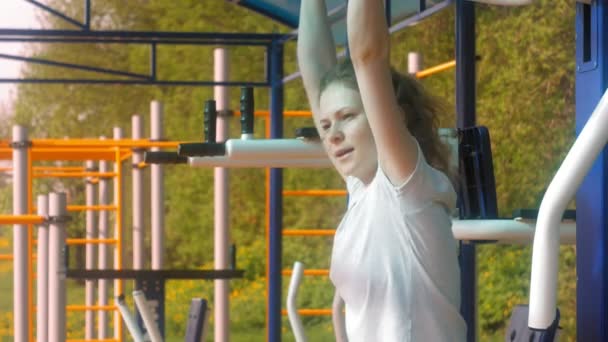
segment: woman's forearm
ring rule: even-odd
[[[390,40],[385,15],[384,4],[384,0],[349,0],[347,15],[347,27],[350,55],[354,64],[382,59],[388,60],[389,56],[389,44]]]
[[[299,67],[310,103],[313,111],[316,111],[318,107],[318,96],[320,80],[327,71],[336,64],[336,53],[333,38],[327,16],[327,10],[324,0],[301,0],[300,17],[298,32],[297,54]]]

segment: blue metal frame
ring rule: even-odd
[[[282,169],[270,169],[270,199],[269,250],[268,283],[267,340],[271,342],[281,342],[282,317],[281,311],[282,301],[282,263],[283,197],[283,174]],[[271,114],[270,131],[271,138],[283,138],[283,106],[284,92],[282,79],[283,75],[283,44],[277,43],[271,46],[268,63],[271,83],[270,116]]]
[[[457,128],[461,129],[474,127],[476,122],[476,98],[475,91],[476,87],[475,72],[475,10],[474,3],[463,0],[456,0],[456,18],[455,22],[456,42],[455,52],[456,58],[456,102]],[[461,242],[459,259],[461,270],[461,313],[467,324],[467,341],[474,342],[476,337],[476,323],[477,319],[476,300],[477,277],[476,272],[476,253],[474,244]],[[486,212],[480,214],[486,216]]]
[[[608,335],[608,210],[608,151],[604,149],[583,182],[576,197],[577,237],[577,341],[608,341]],[[576,30],[577,34],[576,49],[576,132],[579,134],[608,86],[608,3],[602,0],[594,0],[591,5],[576,3]]]
[[[150,54],[148,74],[139,74],[121,70],[117,70],[95,66],[69,63],[45,59],[0,54],[0,59],[10,59],[31,63],[91,72],[96,74],[86,78],[18,78],[0,78],[0,83],[64,83],[87,84],[131,84],[171,86],[214,86],[212,85],[270,87],[268,78],[259,82],[243,81],[229,81],[220,83],[210,80],[187,80],[183,79],[169,80],[158,80],[157,48],[162,45],[190,45],[194,46],[211,45],[241,45],[265,47],[267,54],[272,42],[283,41],[290,35],[277,34],[219,33],[178,32],[119,31],[63,30],[2,29],[0,30],[0,42],[12,42],[63,43],[122,44],[130,44],[149,45]]]

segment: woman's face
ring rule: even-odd
[[[372,133],[365,114],[359,92],[345,85],[341,82],[333,82],[322,93],[320,97],[320,112],[315,122],[325,149],[330,159],[337,170],[343,177],[354,176],[366,184],[372,181],[377,169],[377,152]]]

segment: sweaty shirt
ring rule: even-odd
[[[457,243],[452,235],[450,214],[455,206],[456,194],[449,180],[444,174],[428,165],[418,147],[418,161],[414,172],[401,186],[393,186],[379,166],[373,182],[366,186],[355,177],[347,177],[347,183],[350,199],[348,209],[336,232],[331,260],[330,277],[338,293],[345,303],[346,327],[349,342],[402,341],[427,342],[466,341],[466,325],[459,312],[460,300],[460,278],[457,254]]]

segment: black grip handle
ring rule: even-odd
[[[206,142],[210,142],[214,143],[216,140],[216,127],[217,117],[216,104],[214,100],[206,100],[204,107],[204,137],[206,140]]]
[[[179,156],[176,152],[156,151],[146,151],[144,154],[144,162],[148,164],[183,164],[187,163],[187,158]]]
[[[320,139],[319,133],[315,127],[300,127],[295,129],[295,134],[297,138],[314,139]]]
[[[253,87],[242,87],[241,90],[240,104],[241,118],[240,117],[241,125],[241,134],[254,134],[254,104]]]
[[[178,150],[177,155],[184,157],[202,157],[217,156],[221,156],[225,155],[225,143],[206,142],[208,143],[183,143],[178,145]]]

